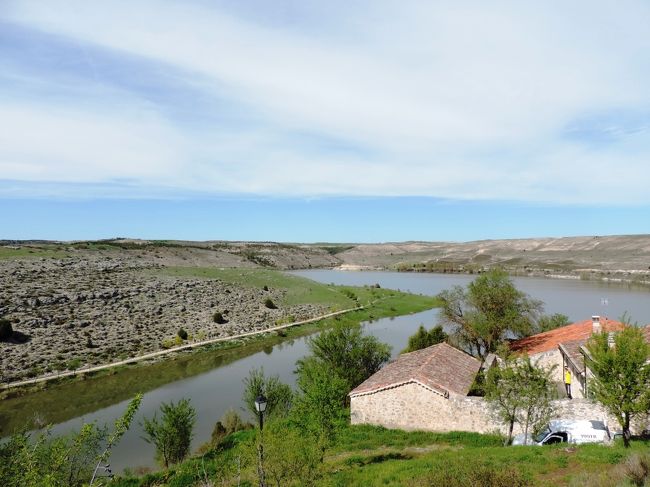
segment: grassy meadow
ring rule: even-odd
[[[634,469],[634,456],[648,452],[648,443],[638,441],[628,451],[619,443],[610,446],[594,445],[571,446],[561,445],[542,447],[503,447],[501,436],[459,432],[444,433],[408,432],[364,425],[346,427],[340,432],[335,444],[327,452],[315,485],[336,487],[351,486],[430,486],[459,487],[463,486],[488,487],[537,486],[541,487],[594,485],[599,486],[631,486],[629,472]],[[220,445],[167,470],[138,476],[128,472],[113,483],[117,487],[225,485],[257,486],[256,465],[254,456],[255,430],[236,432],[222,441]],[[303,485],[298,478],[281,485]]]

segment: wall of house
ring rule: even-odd
[[[482,399],[473,397],[455,397],[445,398],[415,383],[411,383],[376,393],[351,398],[351,424],[370,424],[379,425],[389,428],[412,430],[451,431],[466,431],[487,432],[495,430],[495,423],[489,418]]]
[[[470,431],[482,433],[497,432],[506,433],[506,426],[495,417],[486,401],[478,397],[453,396],[446,398],[434,393],[415,383],[408,384],[376,393],[351,398],[351,424],[373,424],[395,429],[439,431]],[[553,401],[557,411],[555,417],[565,419],[589,419],[606,421],[612,431],[620,429],[615,419],[609,416],[599,404],[583,399],[565,400]],[[648,417],[635,421],[633,430],[637,433],[648,426]],[[520,433],[521,429],[516,424],[514,434]]]
[[[555,350],[540,353],[531,356],[531,361],[539,367],[550,369],[555,366],[553,374],[553,380],[561,384],[564,384],[563,360],[562,355],[559,349],[553,349]],[[583,387],[580,381],[579,371],[571,370],[572,376],[572,396],[576,399],[580,399],[584,398],[582,389]]]

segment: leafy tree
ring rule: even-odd
[[[495,413],[508,427],[508,434],[505,444],[511,444],[514,425],[519,423],[527,437],[529,431],[534,431],[543,423],[547,422],[553,411],[551,403],[553,396],[552,369],[540,368],[531,363],[530,358],[524,357],[509,360],[500,366],[493,367],[488,373],[485,389],[485,397]]]
[[[586,357],[587,364],[594,376],[589,385],[589,389],[610,414],[616,417],[623,431],[624,444],[627,448],[630,443],[630,424],[632,419],[639,414],[646,413],[650,408],[650,366],[647,362],[650,354],[650,348],[644,338],[642,331],[637,326],[628,326],[614,336],[613,343],[610,347],[608,333],[600,333],[592,335],[587,345],[588,353]]]
[[[545,315],[541,316],[537,322],[536,327],[536,333],[539,333],[548,331],[565,326],[571,323],[569,319],[566,315],[560,313],[556,313],[551,315]]]
[[[390,358],[390,346],[378,341],[376,337],[362,334],[361,327],[357,325],[339,324],[334,328],[324,332],[309,341],[309,347],[315,362],[331,374],[335,375],[345,381],[348,389],[346,394],[380,369]],[[299,376],[305,365],[305,360],[298,360],[297,365],[297,372]]]
[[[262,368],[250,370],[248,377],[244,379],[244,387],[243,400],[247,408],[255,418],[258,414],[255,405],[256,398],[263,394],[267,400],[267,405],[265,417],[269,419],[286,416],[291,406],[293,398],[293,392],[290,386],[281,382],[278,375],[266,377]]]
[[[14,331],[12,325],[10,321],[6,319],[0,318],[0,341],[4,341],[10,339],[13,335]]]
[[[16,433],[0,446],[0,485],[8,487],[37,486],[50,487],[77,486],[97,483],[97,472],[104,466],[110,455],[112,449],[130,426],[134,415],[141,403],[141,395],[137,395],[130,403],[125,413],[116,421],[113,432],[109,434],[107,427],[99,427],[94,423],[85,423],[79,431],[68,435],[53,437],[50,429],[40,434]]]
[[[536,318],[542,309],[542,303],[530,297],[516,288],[506,273],[500,270],[492,270],[481,275],[468,285],[467,289],[457,286],[438,295],[442,303],[441,314],[443,324],[453,328],[453,338],[472,355],[483,359],[490,353],[495,352],[501,343],[507,338],[528,336],[534,331]]]
[[[269,309],[277,309],[277,307],[276,305],[271,298],[266,298],[263,305]]]
[[[348,381],[330,370],[314,357],[310,357],[302,360],[298,374],[297,381],[298,390],[291,413],[292,422],[297,425],[306,433],[313,437],[320,446],[323,453],[326,448],[334,439],[339,428],[347,423],[348,413],[345,407],[347,396],[350,390]]]
[[[536,432],[549,421],[554,412],[552,401],[557,395],[552,376],[556,367],[539,367],[531,362],[529,356],[518,360],[517,368],[518,372],[518,378],[520,382],[521,409],[517,421],[524,431],[525,438],[527,442],[529,432]]]
[[[444,342],[449,337],[444,331],[442,326],[438,325],[428,331],[421,324],[418,330],[414,335],[409,337],[407,348],[401,353],[406,353],[415,351],[426,348],[433,345]]]
[[[155,446],[157,456],[166,469],[171,464],[180,462],[188,455],[193,435],[193,430],[196,420],[196,410],[190,405],[190,400],[185,398],[176,403],[161,403],[160,409],[163,417],[159,421],[155,414],[151,420],[144,418],[143,428],[146,435],[143,439]]]

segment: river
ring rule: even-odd
[[[215,422],[231,407],[247,417],[241,404],[242,382],[252,368],[263,367],[266,374],[278,374],[283,381],[293,385],[295,381],[294,372],[295,362],[307,353],[307,337],[285,342],[222,365],[216,361],[214,368],[195,376],[188,370],[184,378],[177,380],[179,371],[171,381],[146,393],[132,428],[124,437],[113,453],[111,461],[115,472],[127,467],[154,466],[153,447],[144,441],[139,423],[143,416],[151,417],[162,402],[177,401],[185,397],[190,398],[197,411],[194,448],[208,440]],[[514,278],[517,287],[537,299],[544,301],[546,313],[562,313],[575,321],[589,318],[593,313],[617,319],[625,312],[641,324],[650,323],[650,294],[647,290],[597,282],[564,279]],[[305,270],[292,273],[321,282],[350,285],[369,285],[378,283],[381,287],[432,295],[455,285],[465,286],[475,276],[436,274],[381,272],[351,272],[327,270]],[[437,320],[437,310],[430,310],[418,314],[383,319],[363,325],[366,332],[391,345],[394,357],[405,347],[409,336],[422,324],[432,326]],[[79,428],[83,421],[96,421],[100,424],[112,422],[123,412],[128,401],[122,401],[53,426],[53,435]],[[78,394],[78,401],[84,401],[84,381],[74,382],[73,394]]]

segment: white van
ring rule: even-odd
[[[513,445],[543,445],[561,443],[583,444],[584,443],[601,443],[611,440],[609,429],[603,421],[593,420],[562,420],[560,419],[551,421],[535,436],[528,435],[528,440],[526,443],[524,434],[516,435],[513,440]]]

